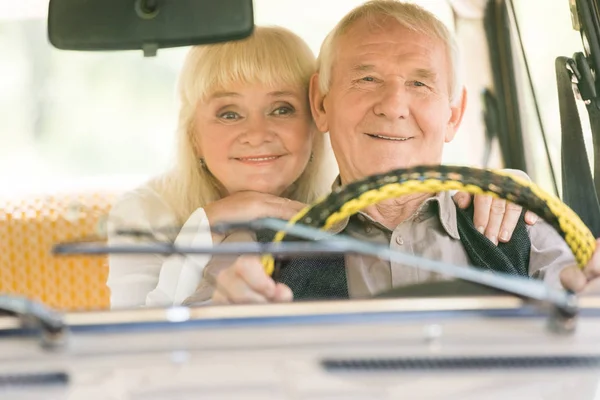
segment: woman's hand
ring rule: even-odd
[[[300,202],[268,194],[250,191],[246,192],[239,192],[208,204],[204,208],[206,215],[211,226],[220,222],[228,222],[243,221],[268,217],[289,220],[307,205]],[[222,238],[218,235],[213,233],[213,242],[216,243],[220,242]]]
[[[499,198],[493,198],[488,195],[475,195],[473,200],[474,204],[474,220],[475,227],[491,241],[496,244],[510,241],[522,211],[522,207],[518,205]],[[459,192],[454,196],[454,200],[460,208],[466,208],[470,205],[472,198],[470,194],[465,192]],[[537,215],[530,211],[526,211],[525,216],[525,222],[530,225],[534,225],[538,219]]]

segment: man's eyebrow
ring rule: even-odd
[[[424,68],[420,68],[415,70],[413,74],[417,77],[419,78],[428,80],[433,81],[437,81],[438,75],[437,73],[429,69]]]
[[[373,71],[375,68],[375,66],[371,64],[357,64],[353,66],[351,70],[354,72],[358,73],[361,72],[366,72]]]
[[[411,74],[419,78],[434,81],[436,81],[438,77],[437,73],[429,69],[425,68],[419,68],[415,70]],[[375,65],[369,64],[357,64],[352,67],[352,71],[357,73],[375,71]]]

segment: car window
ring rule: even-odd
[[[573,30],[569,9],[569,2],[558,0],[544,1],[544,17],[540,18],[539,8],[540,2],[514,1],[516,15],[533,83],[533,93],[530,89],[524,62],[516,36],[512,39],[517,63],[518,84],[523,104],[522,111],[525,146],[528,162],[529,172],[534,181],[547,191],[554,192],[552,178],[542,135],[533,99],[534,94],[537,101],[546,137],[552,165],[556,174],[559,191],[561,187],[561,127],[555,69],[555,59],[560,56],[572,57],[575,52],[583,51],[582,42],[579,32]],[[589,155],[591,158],[591,132],[587,115],[583,102],[578,101],[579,110],[585,139],[588,144]]]

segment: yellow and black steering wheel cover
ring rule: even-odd
[[[535,213],[553,227],[563,238],[571,250],[579,266],[583,268],[591,258],[596,246],[596,241],[593,235],[576,213],[556,197],[547,193],[529,181],[504,171],[457,166],[420,166],[407,169],[400,169],[382,174],[374,175],[338,188],[328,195],[318,200],[313,204],[306,207],[288,221],[288,226],[297,223],[325,230],[368,206],[389,199],[416,193],[437,193],[443,191],[457,190],[475,194],[486,194],[496,198],[505,199]],[[261,259],[267,274],[272,275],[275,265],[273,255],[265,254]],[[284,239],[286,231],[278,231],[272,242],[279,242]]]

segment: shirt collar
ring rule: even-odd
[[[437,203],[437,215],[443,228],[449,236],[456,240],[460,239],[457,223],[457,215],[456,206],[452,198],[451,192],[445,191],[438,193],[434,196],[424,201],[419,208],[418,214],[424,216],[436,212],[433,205]],[[326,231],[335,234],[339,233],[345,229],[349,222],[349,218],[345,218]],[[341,186],[341,179],[339,175],[331,186],[332,190]],[[363,212],[358,213],[372,223],[379,224]]]

